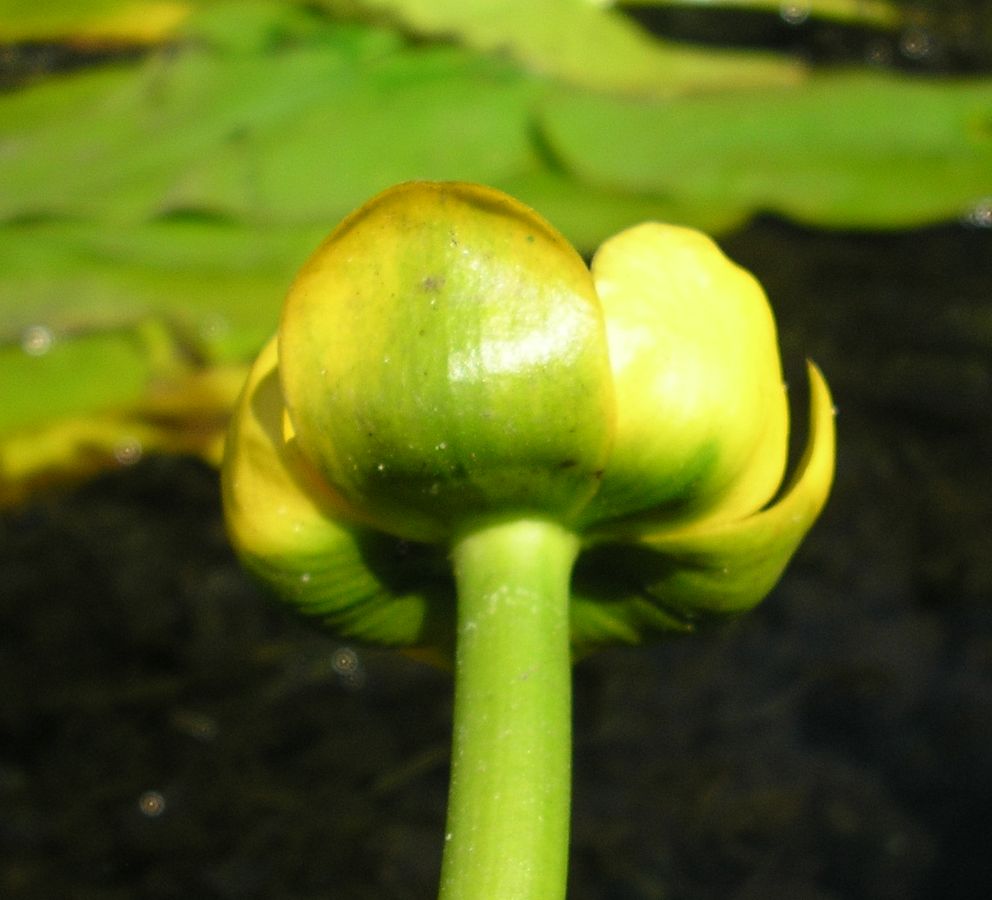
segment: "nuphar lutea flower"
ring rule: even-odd
[[[588,267],[561,235],[531,210],[497,190],[461,183],[411,183],[388,190],[345,219],[306,263],[289,292],[277,334],[258,357],[236,410],[223,470],[228,527],[243,561],[292,605],[344,638],[422,648],[454,661],[455,691],[451,783],[441,883],[441,900],[561,900],[567,879],[570,749],[570,664],[576,653],[609,641],[637,642],[652,631],[690,628],[697,619],[751,608],[769,591],[825,501],[833,470],[833,418],[826,384],[811,365],[811,432],[805,456],[783,492],[788,416],[772,315],[760,286],[699,232],[652,222],[608,239]]]
[[[228,530],[243,561],[287,601],[340,636],[387,644],[452,649],[455,607],[448,548],[462,536],[497,521],[549,520],[576,537],[577,557],[571,579],[570,631],[576,650],[607,642],[636,642],[652,631],[688,628],[698,618],[746,611],[768,593],[825,502],[833,474],[833,410],[824,380],[811,364],[810,434],[805,454],[784,491],[788,413],[772,314],[761,286],[698,231],[654,222],[635,226],[605,241],[588,266],[563,237],[533,211],[496,190],[465,183],[408,183],[389,189],[346,218],[307,261],[288,294],[278,332],[256,361],[236,412],[223,475]]]

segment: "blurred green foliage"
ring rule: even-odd
[[[812,68],[791,55],[693,45],[657,38],[613,6],[580,0],[324,0],[316,4],[278,0],[56,0],[46,4],[0,1],[0,39],[10,59],[38,45],[92,61],[88,66],[23,75],[0,99],[0,505],[15,501],[36,485],[136,456],[135,447],[202,453],[216,460],[243,366],[273,329],[288,281],[319,239],[349,210],[388,185],[408,179],[465,179],[492,184],[532,204],[586,252],[619,228],[654,217],[724,233],[758,212],[774,212],[815,226],[880,229],[992,216],[992,79],[901,74],[865,65],[840,71]],[[903,28],[898,4],[813,0],[802,5],[811,15],[878,28]],[[761,11],[770,4],[740,0],[723,5]]]

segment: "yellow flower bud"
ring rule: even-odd
[[[754,605],[770,590],[825,502],[833,473],[833,415],[826,384],[811,366],[810,444],[788,489],[772,504],[785,469],[788,416],[772,314],[760,285],[698,231],[654,223],[636,226],[605,242],[590,269],[552,226],[517,201],[489,188],[457,183],[411,183],[390,189],[347,218],[312,256],[290,290],[277,337],[257,360],[234,417],[224,470],[225,510],[233,542],[246,563],[290,602],[341,635],[392,644],[451,646],[454,607],[447,553],[453,539],[494,520],[535,517],[553,520],[577,535],[582,548],[573,576],[572,635],[576,648],[612,641],[636,642],[651,631],[687,627],[701,615],[734,613]]]

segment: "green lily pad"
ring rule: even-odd
[[[404,179],[454,176],[488,182],[529,167],[532,157],[524,119],[538,85],[507,67],[454,48],[434,48],[403,54],[377,52],[356,60],[349,28],[343,37],[270,54],[219,54],[194,48],[136,66],[114,66],[44,83],[0,98],[6,188],[0,198],[0,220],[58,216],[131,223],[178,210],[198,210],[256,222],[319,222],[326,227],[368,195]]]
[[[662,102],[624,100],[590,93],[563,93],[546,104],[541,120],[544,137],[568,173],[599,188],[674,198],[697,209],[739,208],[771,211],[820,226],[875,228],[910,227],[963,216],[992,191],[992,80],[940,81],[895,76],[879,72],[818,73],[798,87],[757,91],[742,90]]]
[[[364,0],[360,6],[390,15],[407,28],[431,38],[455,35],[462,44],[488,54],[507,52],[528,70],[572,84],[607,90],[668,97],[681,92],[744,85],[767,85],[789,83],[801,78],[803,66],[793,60],[772,55],[713,48],[695,48],[659,41],[605,4],[579,0],[512,0],[496,3],[486,0]]]

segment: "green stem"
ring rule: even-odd
[[[452,768],[446,839],[441,878],[440,900],[562,900],[566,890],[570,807],[571,729],[571,668],[569,634],[569,580],[579,544],[576,536],[555,523],[527,518],[491,525],[472,531],[455,543],[452,554],[458,591],[458,616]]]

